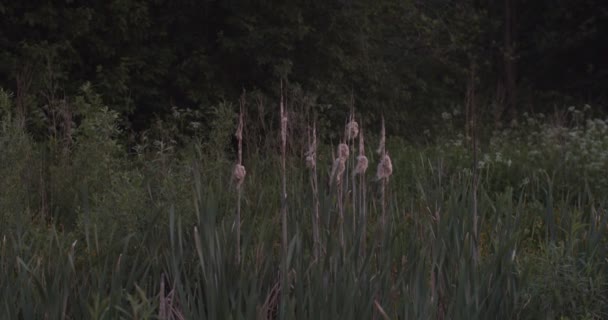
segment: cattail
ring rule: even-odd
[[[357,164],[354,173],[356,175],[360,175],[365,174],[366,171],[368,167],[368,160],[366,156],[364,155],[359,155],[357,158]]]
[[[342,176],[345,170],[345,159],[340,158],[336,159],[338,160],[336,175],[335,179],[337,184],[340,185],[341,183]]]
[[[239,142],[242,141],[243,123],[243,113],[242,109],[240,113],[239,113],[237,130],[236,131],[235,136]]]
[[[351,120],[346,126],[346,130],[345,134],[347,141],[353,140],[354,139],[358,136],[359,130],[359,126],[357,122],[353,119],[351,119]]]
[[[282,179],[281,188],[281,209],[282,243],[284,262],[283,270],[284,272],[282,275],[284,281],[286,281],[287,273],[288,238],[287,229],[287,192],[286,169],[286,152],[287,136],[288,114],[285,108],[283,92],[283,82],[281,79],[280,117],[281,133],[281,181]]]
[[[316,140],[316,129],[317,128],[313,127],[312,137],[312,141],[310,136],[309,134],[309,138],[310,144],[309,142],[308,150],[306,153],[306,165],[307,167],[312,169],[312,168],[316,167],[316,147],[317,149]]]
[[[343,143],[340,143],[338,147],[338,156],[339,158],[344,160],[345,161],[347,160],[350,154],[349,148],[347,144]]]
[[[244,123],[243,118],[245,102],[245,95],[243,92],[240,103],[241,103],[238,121],[237,131],[236,131],[235,135],[238,141],[238,153],[237,162],[234,167],[232,177],[237,189],[237,209],[235,218],[236,232],[236,260],[240,265],[241,259],[241,249],[240,245],[241,235],[241,207],[242,187],[246,174],[246,170],[242,163],[242,149],[243,129]]]
[[[244,181],[246,174],[246,170],[244,166],[240,164],[236,164],[233,170],[233,180],[236,184],[237,189],[238,187],[239,189]]]
[[[287,140],[287,132],[288,116],[287,111],[284,111],[283,108],[283,104],[281,103],[282,110],[281,111],[281,137],[283,145],[285,145]]]
[[[382,118],[382,123],[381,134],[380,138],[379,145],[378,149],[376,150],[377,154],[382,155],[385,153],[386,132],[385,129],[384,118]]]
[[[387,179],[390,177],[393,171],[392,163],[389,155],[388,152],[383,155],[381,160],[378,166],[377,171],[376,179],[378,180]]]
[[[338,157],[334,161],[330,178],[330,185],[332,185],[334,181],[340,186],[342,176],[345,170],[346,166],[346,162],[350,154],[349,147],[344,143],[340,143],[338,147]]]
[[[362,130],[359,136],[359,154],[357,158],[357,164],[354,171],[354,175],[360,175],[365,174],[366,171],[368,167],[368,160],[365,155],[364,138]]]
[[[330,179],[330,186],[333,185],[334,180],[338,185],[339,185],[341,181],[341,177],[345,170],[345,159],[339,157],[335,159],[333,163],[332,168]]]

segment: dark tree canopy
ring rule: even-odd
[[[508,0],[498,1],[476,0],[397,1],[393,0],[256,1],[134,0],[97,1],[33,1],[11,1],[0,4],[0,86],[13,92],[24,113],[32,112],[30,105],[45,106],[51,100],[74,94],[83,83],[90,82],[107,104],[127,117],[140,129],[146,128],[151,118],[169,113],[172,107],[197,109],[204,113],[213,105],[223,100],[235,101],[243,90],[256,91],[276,99],[281,78],[315,97],[318,106],[331,105],[336,107],[317,109],[319,115],[331,121],[342,121],[353,97],[356,107],[371,121],[385,113],[390,129],[406,134],[417,131],[417,127],[402,125],[429,122],[440,112],[462,107],[470,81],[475,82],[481,110],[497,119],[512,117],[519,112],[529,111],[542,112],[570,104],[589,104],[599,107],[606,106],[608,83],[608,2],[599,0],[562,0],[556,1]]]

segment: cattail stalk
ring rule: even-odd
[[[358,206],[360,210],[361,239],[360,240],[362,253],[365,249],[366,233],[366,194],[365,177],[365,173],[368,167],[368,160],[365,154],[364,136],[362,129],[359,134],[359,155],[357,158],[357,163],[355,169],[353,173],[353,181],[355,181],[355,176],[359,176],[359,189],[356,189],[353,183],[353,190],[357,190],[359,194],[359,201]],[[357,205],[356,204],[353,200],[353,205]]]
[[[345,137],[349,148],[354,148],[355,139],[359,136],[359,124],[355,121],[354,110],[354,99],[351,95],[351,105],[352,105],[348,123],[346,124],[345,131]],[[356,234],[356,221],[357,223],[356,214],[357,214],[356,207],[356,179],[354,174],[356,169],[353,163],[350,168],[352,173],[351,178],[352,176],[352,228],[353,228],[352,232],[353,238]],[[348,184],[345,189],[348,190]]]
[[[338,157],[334,159],[331,173],[329,185],[332,186],[335,181],[336,186],[338,202],[339,221],[340,243],[342,248],[344,248],[345,241],[344,240],[344,230],[343,226],[344,222],[344,215],[343,192],[344,173],[346,169],[346,163],[348,159],[350,153],[348,145],[344,143],[340,143],[337,149]]]
[[[241,209],[242,187],[246,173],[245,167],[242,164],[242,150],[243,118],[245,98],[243,93],[241,97],[238,124],[235,136],[236,136],[238,143],[238,154],[237,163],[234,168],[233,173],[233,179],[236,183],[237,195],[237,208],[235,220],[236,230],[236,259],[239,265],[241,261],[241,249],[240,245],[241,235]]]
[[[287,221],[287,202],[286,179],[286,153],[287,133],[288,115],[285,109],[283,91],[283,84],[281,80],[280,116],[281,132],[281,169],[282,181],[281,204],[282,233],[282,244],[284,253],[286,259],[288,252]]]
[[[478,223],[479,216],[478,213],[478,192],[479,178],[477,156],[478,158],[477,149],[478,136],[477,138],[476,99],[475,81],[476,75],[476,66],[472,61],[470,69],[470,76],[467,87],[466,102],[471,113],[471,124],[472,146],[473,165],[472,172],[472,198],[473,206],[472,210],[473,220],[473,233],[472,254],[475,265],[477,265],[479,258],[479,251],[478,242],[479,244]]]
[[[319,232],[320,220],[319,208],[320,206],[319,202],[317,174],[316,167],[316,151],[317,147],[316,134],[316,123],[313,123],[312,134],[311,138],[310,130],[308,135],[309,145],[306,155],[306,163],[310,170],[310,182],[313,195],[313,213],[312,218],[313,240],[314,259],[318,259],[320,255],[320,245],[321,245]]]
[[[289,277],[288,270],[289,270],[288,261],[288,244],[289,246],[287,227],[287,199],[286,176],[286,152],[287,136],[288,114],[285,108],[283,88],[283,81],[281,80],[280,113],[281,139],[281,173],[282,179],[281,202],[281,209],[282,239],[283,257],[281,266],[281,298],[279,318],[285,318],[287,311],[287,297]]]
[[[381,219],[381,229],[383,234],[385,234],[387,221],[386,206],[386,190],[388,179],[392,173],[392,163],[385,146],[386,140],[386,134],[384,118],[382,118],[382,127],[381,132],[380,143],[379,147],[377,151],[380,155],[380,162],[378,166],[376,179],[380,181],[381,195],[381,210],[382,214]]]

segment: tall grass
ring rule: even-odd
[[[54,207],[56,217],[62,221],[36,219],[40,187],[23,171],[20,156],[41,166],[40,145],[4,117],[0,138],[5,162],[1,217],[10,223],[0,225],[0,318],[7,319],[373,319],[471,319],[608,318],[605,194],[589,173],[581,178],[561,171],[551,159],[533,164],[517,157],[515,136],[504,136],[481,150],[478,186],[474,183],[469,154],[452,138],[421,147],[389,137],[383,150],[391,150],[391,183],[356,170],[355,157],[349,157],[349,172],[338,189],[330,183],[330,151],[313,125],[308,153],[291,148],[299,137],[279,134],[288,122],[282,103],[275,153],[247,152],[236,163],[247,162],[247,179],[243,180],[240,201],[235,202],[228,177],[232,174],[229,155],[217,156],[200,143],[173,149],[155,141],[129,158],[111,153],[101,167],[94,167],[98,160],[82,156],[62,164],[64,172],[73,172],[72,181],[82,181],[82,188],[45,191],[57,199],[57,192],[64,192],[65,205]],[[94,154],[96,143],[113,148],[119,141],[110,133],[97,142],[88,136],[75,134],[75,146],[86,140],[88,153]],[[116,121],[102,113],[89,113],[90,130],[101,130]],[[382,164],[383,154],[366,153],[361,144],[358,151],[373,165]],[[366,143],[385,140],[366,131]],[[472,213],[476,206],[479,220],[478,238]],[[314,155],[315,165],[306,169],[306,156]],[[240,208],[245,214],[235,220],[232,214]],[[71,225],[61,216],[78,216]],[[105,180],[93,179],[91,173],[105,176]],[[234,225],[243,227],[235,238]],[[235,129],[232,117],[227,132]],[[479,248],[479,262],[473,259]]]

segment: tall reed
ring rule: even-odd
[[[317,174],[317,142],[316,123],[313,123],[312,134],[309,127],[308,134],[308,149],[306,153],[306,164],[310,171],[310,182],[313,198],[312,226],[313,234],[313,250],[315,259],[319,259],[321,248],[320,234],[319,227],[320,229],[319,196]]]
[[[361,227],[360,244],[362,253],[365,252],[367,233],[367,219],[366,212],[367,208],[366,195],[366,180],[365,176],[368,166],[368,159],[365,154],[365,146],[363,130],[361,129],[359,133],[359,154],[357,157],[357,163],[353,175],[353,182],[358,175],[359,179],[359,188],[355,189],[355,184],[353,184],[353,194],[357,193],[359,201],[358,203],[353,200],[353,206],[359,209],[359,214],[360,216],[359,223]],[[356,211],[354,211],[355,215]]]
[[[393,172],[393,168],[392,164],[391,159],[386,148],[386,132],[384,120],[384,117],[382,117],[382,123],[380,139],[379,146],[377,152],[380,156],[380,161],[377,168],[376,179],[380,183],[381,220],[381,224],[382,236],[386,233],[387,218],[386,205],[386,190],[389,178]]]
[[[287,311],[286,309],[287,305],[286,301],[288,296],[287,291],[289,275],[289,262],[288,255],[289,251],[287,205],[287,191],[286,168],[286,157],[288,117],[288,113],[285,109],[284,95],[283,90],[283,83],[281,80],[280,113],[281,152],[281,178],[282,182],[281,195],[281,208],[282,242],[281,282],[280,291],[280,317],[283,318]]]
[[[235,183],[237,192],[237,207],[235,220],[236,234],[236,260],[240,265],[241,259],[241,209],[242,187],[246,174],[246,170],[242,163],[242,151],[243,129],[244,124],[243,121],[243,117],[245,100],[244,95],[241,98],[237,129],[235,135],[238,145],[238,155],[236,164],[233,171],[233,179]]]

